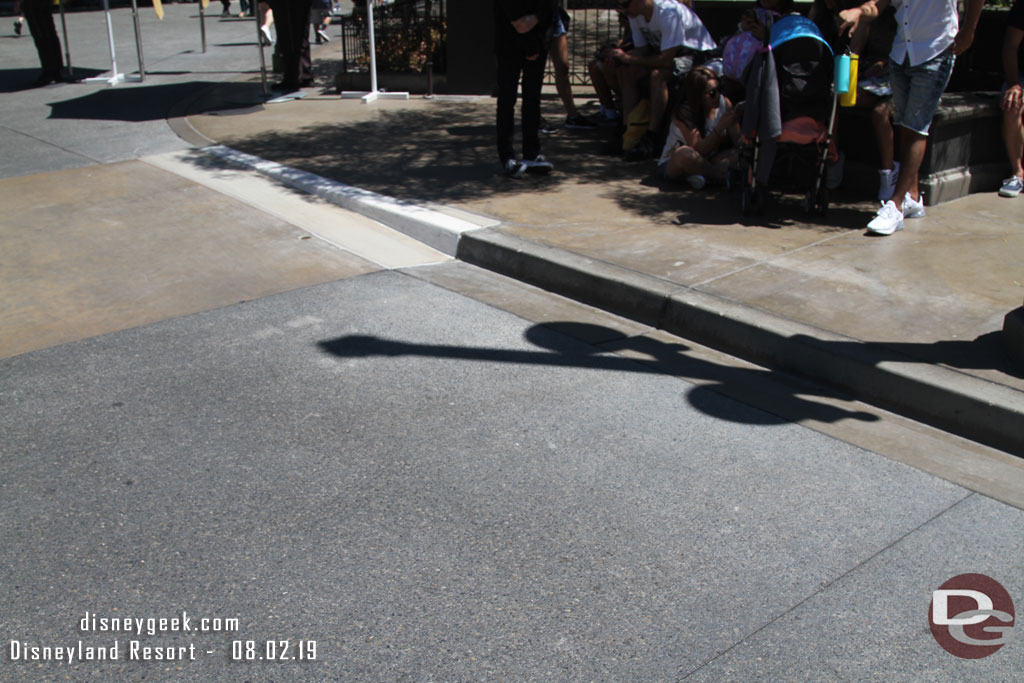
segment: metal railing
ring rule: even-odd
[[[377,71],[421,73],[431,64],[433,73],[446,73],[446,0],[396,0],[392,2],[374,4],[374,27]],[[341,69],[343,73],[365,71],[369,69],[369,46],[365,2],[357,2],[353,12],[340,18],[342,58]]]

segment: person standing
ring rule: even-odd
[[[553,0],[494,0],[498,95],[496,118],[497,146],[502,169],[508,177],[519,178],[525,172],[540,174],[551,173],[553,166],[541,153],[539,136],[540,118],[540,98],[547,53],[546,41],[553,16]],[[516,99],[521,77],[522,81],[522,160],[516,160],[513,143]]]
[[[312,0],[268,0],[277,30],[277,48],[281,55],[283,72],[282,81],[274,86],[274,89],[292,92],[312,84],[312,69],[309,39],[309,28]]]
[[[42,68],[42,72],[34,84],[36,88],[61,80],[61,71],[64,66],[60,43],[52,16],[53,4],[52,0],[24,0],[22,8],[36,47]]]
[[[889,55],[892,98],[893,125],[899,130],[900,170],[892,199],[885,201],[867,227],[869,232],[878,235],[890,235],[903,228],[905,218],[924,217],[925,211],[918,185],[918,174],[925,155],[930,124],[952,72],[956,56],[967,50],[972,43],[984,0],[967,0],[964,20],[961,26],[958,16],[956,0],[892,0],[898,29]],[[890,4],[890,0],[869,0],[860,6],[840,12],[840,33],[854,32],[862,21],[873,21]]]
[[[1024,168],[1022,168],[1022,155],[1024,155],[1024,126],[1022,120],[1024,113],[1024,44],[1024,0],[1015,0],[1008,17],[1002,52],[1004,72],[1006,81],[1001,102],[1003,114],[1003,135],[1012,172],[1011,176],[1004,181],[999,193],[1003,197],[1017,197],[1024,188]]]

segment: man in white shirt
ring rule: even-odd
[[[873,234],[890,235],[903,228],[904,218],[924,217],[925,213],[918,186],[918,173],[925,154],[929,127],[952,71],[956,56],[967,50],[972,42],[984,0],[967,0],[963,25],[959,24],[956,0],[891,0],[896,12],[897,31],[889,57],[893,97],[892,102],[893,122],[900,132],[900,170],[892,200],[886,201],[868,225],[868,230]],[[861,21],[873,21],[890,4],[890,0],[867,0],[862,6],[840,12],[841,33],[855,30]]]
[[[691,69],[701,63],[700,53],[715,50],[716,43],[695,13],[687,5],[675,0],[619,0],[619,6],[628,17],[633,37],[634,51],[627,53],[617,48],[610,53],[613,58],[631,68],[622,82],[623,116],[626,117],[639,100],[638,83],[647,75],[650,80],[650,108],[648,129],[643,138],[627,154],[627,159],[638,160],[653,157],[657,151],[656,134],[667,106],[669,81],[674,77],[682,77]]]

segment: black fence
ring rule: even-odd
[[[434,74],[445,74],[447,70],[446,51],[447,29],[445,0],[394,0],[393,2],[375,3],[373,10],[377,68],[379,72],[423,73],[429,63]],[[588,64],[602,45],[616,40],[620,34],[618,14],[609,8],[611,0],[569,0],[568,9],[571,18],[569,48],[570,82],[575,85],[589,84]],[[353,13],[340,17],[335,23],[340,24],[342,56],[341,73],[363,72],[369,69],[369,44],[365,2],[357,2]],[[554,84],[554,77],[549,66],[546,83]]]
[[[447,33],[445,0],[396,0],[392,2],[374,3],[373,11],[377,70],[383,72],[422,73],[430,64],[434,73],[446,73],[446,46]],[[341,69],[343,73],[367,71],[369,67],[369,38],[365,0],[356,3],[353,12],[340,18],[342,57]]]

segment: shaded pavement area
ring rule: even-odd
[[[875,207],[870,198],[836,192],[827,217],[805,216],[800,196],[775,194],[763,216],[743,217],[738,196],[723,189],[694,192],[658,178],[654,161],[630,165],[606,153],[602,135],[561,131],[544,139],[544,152],[557,168],[551,177],[512,180],[500,175],[493,143],[494,100],[487,98],[421,98],[365,104],[322,90],[297,101],[255,107],[215,91],[191,105],[188,123],[204,137],[247,153],[399,199],[453,207],[499,220],[501,233],[634,272],[726,302],[743,304],[783,321],[793,321],[849,341],[836,342],[866,349],[883,360],[937,365],[1019,392],[1024,391],[1024,369],[1005,348],[1001,338],[1004,315],[1020,306],[1024,292],[1024,211],[1018,202],[983,193],[929,208],[926,218],[907,221],[905,231],[888,238],[871,237],[863,230]],[[543,106],[548,120],[561,121],[559,101],[547,96]],[[579,100],[585,112],[594,103]]]

